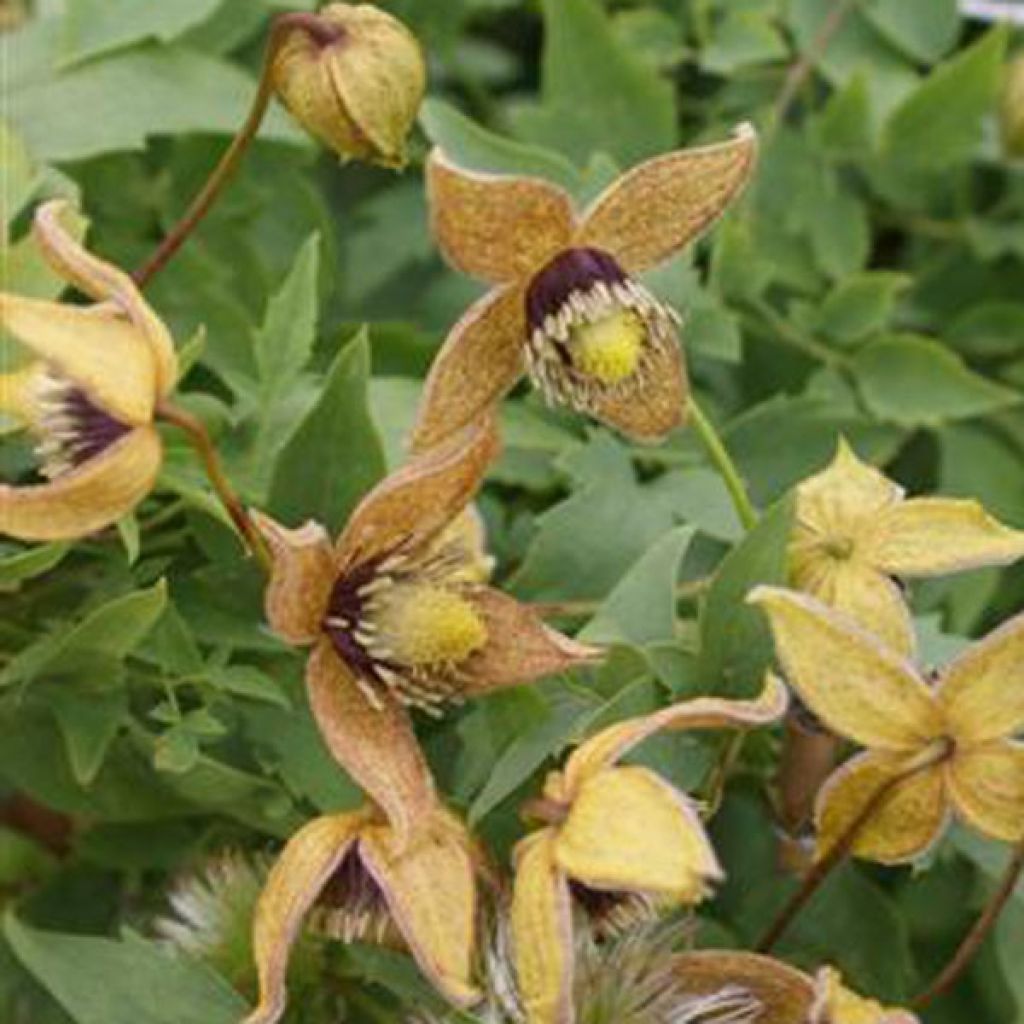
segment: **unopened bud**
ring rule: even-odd
[[[1024,158],[1024,54],[1020,54],[1010,62],[1006,71],[1001,99],[1000,120],[1004,152],[1009,156]]]
[[[425,61],[416,37],[398,20],[375,6],[334,3],[313,15],[285,16],[285,36],[274,56],[271,72],[275,90],[286,107],[307,130],[344,159],[357,159],[399,168],[405,163],[405,142],[423,97],[426,83]]]

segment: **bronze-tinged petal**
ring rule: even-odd
[[[574,244],[597,247],[611,253],[628,273],[639,273],[659,263],[701,235],[719,217],[750,179],[757,153],[757,135],[749,124],[738,126],[734,138],[727,142],[669,153],[643,162],[616,180],[585,212]]]
[[[286,992],[285,983],[289,954],[305,917],[344,858],[365,820],[363,811],[317,818],[308,823],[293,836],[272,869],[257,904],[253,927],[253,952],[259,976],[259,1004],[242,1024],[275,1024],[285,1010]]]
[[[442,251],[452,265],[467,274],[494,283],[506,283],[523,277],[568,243],[573,227],[573,212],[569,196],[556,185],[535,177],[487,174],[459,168],[439,149],[435,148],[428,159],[426,177],[432,232]]]
[[[389,475],[367,494],[353,512],[335,547],[340,571],[389,552],[400,545],[413,548],[430,540],[450,523],[472,500],[500,444],[492,416],[487,417],[468,426],[442,444],[413,458],[403,467]]]
[[[471,306],[451,330],[433,362],[425,382],[411,443],[413,450],[419,452],[438,445],[483,416],[511,389],[523,373],[523,349],[526,331],[523,290],[519,285],[491,291]]]
[[[466,694],[472,696],[509,686],[529,682],[582,665],[595,663],[604,656],[601,649],[577,642],[547,627],[532,609],[495,589],[482,587],[466,591],[466,596],[484,622],[487,634],[487,644],[459,666],[460,674],[466,678]]]
[[[158,476],[162,458],[162,443],[156,430],[151,427],[137,427],[100,453],[47,483],[22,486],[0,485],[0,533],[30,541],[44,541],[70,539],[84,536],[109,526],[126,514],[152,490]]]
[[[323,526],[311,521],[296,529],[286,528],[259,510],[251,510],[251,518],[270,548],[273,561],[265,597],[266,613],[271,629],[292,645],[310,643],[319,637],[335,575],[333,548]]]
[[[960,816],[973,827],[989,837],[1013,844],[1024,840],[1024,748],[1021,744],[1003,740],[957,751],[949,763],[947,778],[953,803]]]
[[[436,810],[437,799],[432,776],[417,742],[408,713],[388,693],[380,692],[381,710],[371,706],[347,667],[338,656],[330,640],[324,637],[314,649],[307,667],[307,684],[311,709],[322,736],[332,755],[385,814],[397,837],[407,839],[418,824]]]

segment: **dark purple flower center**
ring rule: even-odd
[[[612,256],[601,250],[593,248],[572,248],[560,252],[535,274],[526,291],[525,301],[528,324],[531,331],[543,327],[547,316],[557,316],[573,294],[587,295],[598,282],[610,285],[623,283],[628,277]]]

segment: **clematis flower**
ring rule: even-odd
[[[0,484],[0,533],[26,540],[53,540],[83,536],[115,522],[143,498],[154,485],[162,459],[162,444],[153,423],[156,403],[173,388],[178,371],[172,341],[168,331],[125,272],[86,251],[63,227],[60,219],[69,204],[55,199],[38,207],[33,224],[34,237],[44,258],[64,280],[97,301],[88,307],[0,293],[0,327],[33,353],[37,361],[14,373],[0,377],[0,410],[11,414],[40,439],[36,450],[47,482],[20,486]]]
[[[819,970],[815,977],[815,1002],[811,1012],[810,1024],[919,1024],[918,1018],[912,1013],[893,1007],[886,1007],[877,1001],[857,994],[844,985],[840,973],[833,968],[826,967]]]
[[[285,980],[290,952],[307,917],[312,932],[346,942],[367,941],[408,950],[432,985],[456,1006],[469,1006],[481,996],[471,978],[476,922],[475,852],[471,838],[462,823],[448,812],[435,807],[411,837],[398,832],[373,808],[319,817],[309,822],[290,839],[273,868],[257,904],[253,928],[253,949],[259,977],[260,1002],[244,1024],[274,1024],[284,1012],[286,1000]]]
[[[1024,614],[1020,614],[965,650],[931,683],[908,660],[851,620],[809,596],[779,588],[761,586],[748,599],[765,610],[773,632],[777,655],[789,681],[807,705],[832,731],[867,748],[834,771],[819,794],[815,811],[819,854],[830,849],[864,811],[885,784],[894,788],[858,832],[851,849],[855,854],[884,863],[901,863],[921,855],[941,836],[953,811],[969,825],[994,839],[1015,843],[1024,838],[1024,746],[1012,738],[1024,727]]]
[[[426,449],[477,418],[515,384],[525,368],[546,399],[584,412],[639,440],[658,440],[680,423],[686,386],[677,335],[679,317],[635,280],[635,276],[657,265],[694,240],[725,210],[750,177],[756,153],[755,132],[744,124],[730,142],[669,153],[646,161],[623,175],[578,216],[564,190],[539,178],[482,174],[458,167],[436,148],[427,164],[427,183],[433,231],[445,256],[457,269],[496,286],[456,323],[429,372],[412,443]]]
[[[1012,530],[997,521],[976,501],[926,497],[905,499],[902,488],[871,466],[861,461],[842,439],[830,466],[798,485],[795,525],[789,553],[790,584],[847,614],[900,653],[912,655],[915,641],[910,616],[896,578],[937,576],[983,566],[1004,565],[1024,556],[1024,531]]]
[[[616,762],[643,740],[662,729],[713,729],[757,726],[777,720],[786,710],[786,690],[779,682],[771,679],[758,700],[746,701],[702,698],[680,703],[655,713],[616,724],[588,739],[570,755],[563,771],[550,774],[535,810],[549,824],[522,840],[516,851],[516,873],[511,910],[511,930],[520,995],[529,1024],[572,1024],[573,906],[582,912],[596,931],[614,933],[661,908],[697,904],[723,874],[693,802],[644,766],[620,766]]]

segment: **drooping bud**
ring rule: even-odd
[[[416,37],[397,19],[375,6],[333,3],[313,15],[284,15],[284,37],[272,58],[271,77],[278,96],[302,126],[345,160],[356,159],[398,168],[404,165],[406,138],[420,106],[426,86],[426,64]]]
[[[1024,52],[1011,61],[1006,70],[1001,98],[1000,121],[1004,152],[1011,157],[1024,158]]]

